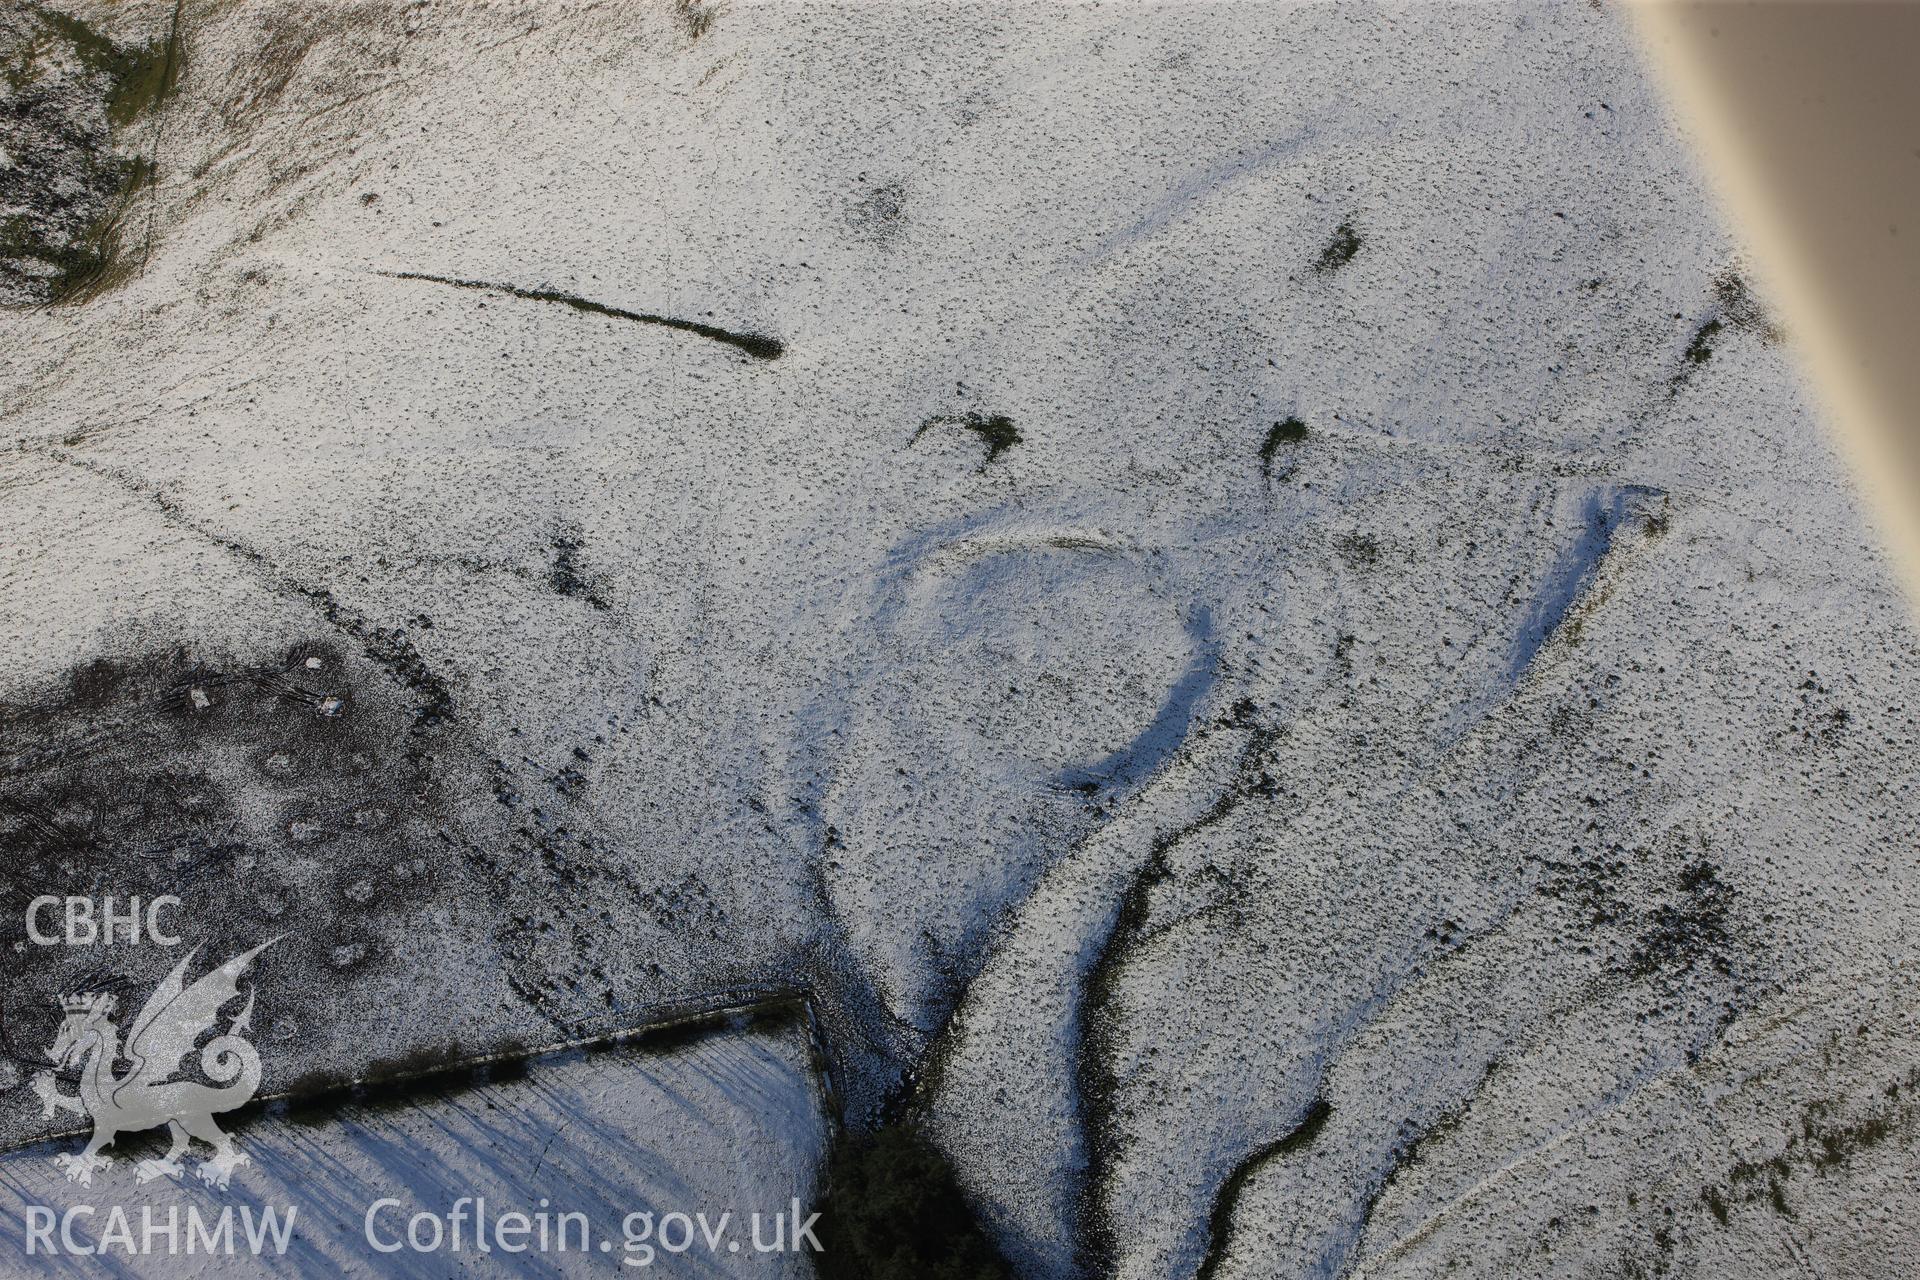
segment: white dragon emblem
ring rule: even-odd
[[[250,1160],[213,1121],[213,1115],[240,1107],[252,1098],[262,1080],[259,1054],[242,1033],[249,1030],[254,1001],[250,987],[245,1007],[199,1053],[200,1068],[213,1085],[176,1078],[203,1033],[214,1028],[222,1008],[238,996],[238,977],[275,938],[235,957],[186,986],[183,977],[198,948],[188,954],[156,988],[132,1024],[123,1053],[112,1017],[117,1003],[112,994],[82,993],[63,997],[64,1020],[46,1055],[60,1068],[79,1068],[78,1096],[59,1093],[53,1071],[42,1071],[32,1082],[47,1118],[63,1110],[91,1116],[93,1136],[82,1151],[54,1157],[70,1181],[91,1185],[93,1171],[111,1161],[102,1151],[120,1134],[168,1126],[172,1144],[163,1157],[140,1161],[135,1174],[140,1182],[182,1175],[181,1157],[194,1137],[213,1147],[215,1154],[199,1163],[196,1174],[211,1186],[226,1188],[232,1171]],[[114,1074],[115,1063],[124,1059],[129,1065],[124,1074]]]

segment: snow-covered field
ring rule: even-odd
[[[150,988],[179,953],[32,946],[20,922],[33,894],[176,894],[208,963],[284,934],[257,962],[257,1035],[270,1093],[486,1050],[545,1044],[773,989],[810,994],[849,1125],[906,1113],[936,1138],[1018,1272],[1028,1276],[1910,1275],[1916,1259],[1915,634],[1908,608],[1766,309],[1609,4],[291,4],[182,5],[183,71],[155,105],[110,128],[80,68],[7,155],[42,155],[55,118],[152,166],[117,218],[116,270],[63,305],[0,313],[0,699],[9,974],[0,1136],[47,1133],[27,1081],[66,994],[113,973]],[[169,38],[173,4],[72,7],[126,45]]]
[[[809,1202],[828,1131],[802,1027],[789,1022],[714,1031],[677,1046],[616,1045],[537,1056],[502,1078],[479,1073],[369,1101],[290,1110],[274,1105],[239,1130],[250,1160],[221,1191],[188,1179],[139,1178],[134,1157],[123,1159],[88,1188],[67,1184],[43,1143],[0,1155],[0,1238],[13,1275],[33,1245],[39,1266],[52,1274],[380,1276],[571,1276],[654,1271],[680,1276],[811,1276],[810,1257],[788,1249],[792,1198]],[[223,1252],[222,1213],[229,1209],[234,1250]],[[267,1246],[256,1253],[244,1245],[250,1223]],[[694,1219],[689,1238],[673,1214]],[[269,1222],[284,1228],[278,1249]],[[148,1230],[172,1222],[173,1235]]]

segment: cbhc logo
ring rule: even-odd
[[[180,898],[164,894],[145,904],[144,912],[140,896],[128,897],[124,909],[116,910],[113,896],[98,900],[79,896],[40,895],[28,904],[26,915],[27,936],[37,945],[87,946],[123,942],[130,945],[146,940],[167,947],[181,943],[179,935],[162,932],[160,910],[180,907]],[[42,920],[54,908],[61,908],[52,920],[62,928],[56,934],[42,931]]]

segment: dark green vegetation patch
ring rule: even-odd
[[[1315,262],[1315,270],[1322,273],[1328,273],[1343,267],[1352,260],[1364,242],[1350,221],[1343,221],[1336,229],[1332,237]]]
[[[177,18],[165,38],[142,45],[117,45],[80,19],[43,6],[27,6],[0,27],[0,149],[11,162],[0,166],[0,206],[12,210],[0,223],[0,306],[85,301],[124,279],[131,269],[123,252],[121,229],[135,196],[155,180],[152,157],[131,155],[119,136],[172,90],[182,70],[182,51]]]
[[[1685,361],[1694,365],[1705,364],[1713,355],[1713,342],[1724,326],[1718,318],[1708,320],[1697,329],[1684,354]]]
[[[1195,1280],[1212,1280],[1232,1234],[1234,1209],[1246,1185],[1261,1167],[1271,1161],[1289,1158],[1310,1148],[1332,1115],[1332,1106],[1323,1098],[1316,1098],[1307,1108],[1298,1124],[1286,1134],[1254,1152],[1237,1166],[1218,1190],[1209,1218],[1209,1246]]]
[[[1272,478],[1275,461],[1285,446],[1297,445],[1307,439],[1308,429],[1305,423],[1294,415],[1271,425],[1259,451],[1263,475]]]
[[[118,46],[77,17],[37,6],[32,13],[89,71],[105,78],[105,107],[108,120],[115,127],[125,127],[167,95],[176,86],[181,67],[177,28],[165,39],[138,46]]]
[[[1739,331],[1754,335],[1766,346],[1783,341],[1785,333],[1771,318],[1742,275],[1730,268],[1716,276],[1712,283],[1710,313],[1695,329],[1682,355],[1679,368],[1669,379],[1669,394],[1676,395],[1697,370],[1712,359],[1721,342]]]
[[[778,339],[755,333],[730,330],[706,323],[665,315],[628,310],[557,290],[527,288],[505,283],[462,279],[418,272],[395,271],[378,273],[394,279],[426,282],[462,289],[495,292],[530,301],[559,304],[580,313],[658,326],[691,334],[735,348],[756,359],[775,360],[784,353],[784,345]]]
[[[909,1125],[902,1122],[846,1141],[835,1151],[828,1167],[817,1235],[823,1245],[815,1266],[823,1280],[1007,1280],[1011,1273],[974,1216],[945,1158]]]
[[[962,417],[939,415],[927,418],[916,431],[913,438],[916,442],[928,429],[937,426],[958,426],[973,433],[986,444],[987,452],[982,465],[990,464],[1004,452],[1023,441],[1023,437],[1010,417],[1002,414],[988,415],[970,413]]]

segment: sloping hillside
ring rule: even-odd
[[[33,896],[177,893],[208,962],[284,934],[257,964],[266,1090],[307,1088],[385,1064],[557,1041],[773,990],[813,999],[850,1127],[913,1122],[936,1143],[1018,1272],[1031,1276],[1897,1275],[1912,1253],[1916,774],[1914,628],[1844,471],[1617,18],[1606,5],[296,4],[65,7],[13,62],[0,196],[16,229],[1,320],[0,801],[10,1070],[0,1134],[19,1142],[47,1132],[27,1081],[62,994],[109,974],[150,987],[178,956],[28,945],[22,921]],[[135,112],[112,105],[131,50],[178,58]],[[49,284],[73,243],[97,254],[83,290]]]

